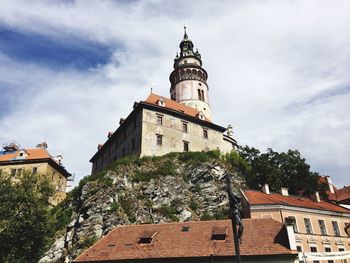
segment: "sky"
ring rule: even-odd
[[[248,145],[264,151],[268,148],[278,151],[298,149],[314,171],[330,176],[337,187],[350,184],[350,0],[327,0],[195,1],[160,1],[156,0],[134,1],[71,0],[59,1],[48,1],[2,0],[0,4],[0,145],[14,140],[25,148],[35,147],[38,142],[47,141],[51,155],[62,154],[64,164],[68,171],[75,174],[75,184],[92,170],[89,160],[97,150],[97,145],[106,141],[108,132],[117,129],[120,117],[125,117],[131,112],[134,101],[144,100],[152,90],[159,95],[169,96],[169,76],[178,47],[183,35],[183,24],[187,25],[187,32],[202,56],[203,66],[208,73],[209,97],[214,122],[222,126],[233,125],[234,135],[239,145]]]

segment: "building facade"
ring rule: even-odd
[[[141,262],[146,263],[150,262],[169,263],[181,262],[185,263],[202,262],[212,263],[214,262],[223,263],[236,262],[234,245],[233,240],[232,225],[230,220],[219,220],[215,221],[200,221],[158,224],[130,225],[118,226],[94,245],[88,249],[75,259],[74,262],[86,263],[99,262],[121,263],[124,262]],[[297,252],[293,247],[293,233],[289,235],[292,230],[292,226],[287,226],[275,220],[269,219],[243,219],[245,228],[242,240],[240,246],[241,262],[247,263],[260,262],[293,263],[297,258]],[[263,224],[264,228],[260,228]]]
[[[13,143],[4,147],[4,151],[0,151],[0,174],[8,174],[14,177],[18,176],[25,172],[46,176],[53,186],[55,191],[54,195],[50,200],[51,205],[56,205],[65,199],[66,195],[67,180],[72,175],[62,166],[62,156],[58,156],[54,157],[49,154],[47,150],[47,144],[45,143],[40,144],[35,148],[22,149]]]
[[[225,153],[235,150],[236,142],[233,138],[232,127],[225,128],[212,122],[209,101],[207,79],[208,75],[203,68],[200,53],[193,51],[193,44],[186,32],[180,44],[180,55],[175,56],[174,69],[170,76],[171,87],[170,91],[171,99],[151,93],[146,100],[135,103],[132,111],[126,119],[121,119],[118,128],[113,132],[109,132],[107,140],[104,144],[100,144],[97,151],[90,161],[93,165],[92,169],[93,173],[101,171],[114,161],[127,155],[148,156],[158,156],[173,152],[199,151],[218,150]]]
[[[296,246],[299,253],[300,262],[350,262],[350,237],[347,229],[350,224],[350,210],[335,204],[321,200],[317,192],[312,199],[299,196],[289,196],[287,188],[282,188],[280,193],[270,193],[268,185],[264,185],[263,191],[241,191],[243,198],[242,205],[244,218],[270,218],[282,222],[290,221],[293,223]]]

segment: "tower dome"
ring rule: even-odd
[[[184,36],[179,46],[181,51],[176,56],[174,60],[174,69],[170,75],[169,80],[170,78],[171,86],[170,91],[171,99],[202,112],[209,119],[211,119],[211,115],[209,103],[208,92],[209,89],[207,83],[208,74],[202,67],[202,63],[201,56],[197,49],[195,52],[193,43],[189,38],[186,31],[186,27],[184,27]]]

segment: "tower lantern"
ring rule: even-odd
[[[201,56],[197,49],[195,52],[193,43],[189,38],[186,31],[186,27],[184,27],[184,36],[179,46],[181,52],[177,54],[174,60],[174,69],[170,75],[169,80],[170,78],[171,86],[170,91],[171,99],[185,105],[196,109],[200,111],[211,121],[211,113],[209,104],[208,91],[209,89],[207,83],[208,74],[202,67],[202,63]]]

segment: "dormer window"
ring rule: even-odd
[[[157,101],[157,105],[163,107],[165,107],[165,102],[163,98],[161,98]]]
[[[211,240],[226,240],[226,228],[221,228],[217,227],[212,230],[212,233]]]
[[[137,243],[142,244],[151,244],[153,240],[157,233],[158,232],[144,232],[140,237],[139,242]]]
[[[203,112],[199,112],[197,116],[199,119],[204,120],[205,120],[205,116],[204,116]]]

